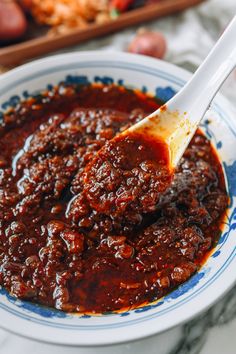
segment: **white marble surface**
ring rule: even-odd
[[[220,354],[224,353],[231,354],[235,354],[236,348],[236,335],[235,337],[236,329],[236,318],[227,325],[222,326],[218,326],[216,327],[211,330],[208,336],[207,341],[202,350],[200,353],[203,354],[210,354],[208,353]]]
[[[30,353],[39,354],[90,354],[94,353],[99,354],[135,354],[147,353],[153,354],[235,354],[236,350],[236,287],[204,314],[184,325],[158,336],[134,343],[114,347],[85,349],[54,346],[48,344],[35,342],[0,330],[0,354],[26,354]],[[236,12],[236,0],[209,0],[204,4],[181,14],[155,21],[144,26],[163,31],[168,42],[168,51],[165,59],[193,71],[199,65],[230,20]],[[73,50],[108,49],[125,50],[135,32],[135,28],[114,35],[73,48]],[[230,100],[236,109],[236,74],[232,74],[224,86],[223,92]]]

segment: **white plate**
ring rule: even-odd
[[[225,227],[218,245],[202,269],[187,282],[161,300],[148,306],[120,314],[114,314],[90,317],[63,313],[12,298],[4,289],[0,290],[0,326],[13,332],[39,340],[60,344],[87,346],[104,345],[119,343],[142,338],[161,332],[188,320],[211,305],[234,284],[236,277],[236,232],[236,132],[235,117],[229,103],[223,97],[218,96],[203,122],[202,128],[216,147],[223,163],[231,200],[231,205],[228,211],[228,221]],[[130,87],[138,88],[156,94],[162,99],[169,99],[174,92],[179,90],[190,77],[190,73],[165,62],[141,56],[111,52],[84,52],[54,56],[25,65],[1,76],[0,81],[0,110],[4,111],[7,107],[18,103],[21,98],[39,90],[45,89],[48,84],[56,84],[62,80],[83,82],[90,81],[113,82]]]

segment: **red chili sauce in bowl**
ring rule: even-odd
[[[228,202],[221,164],[210,142],[201,132],[197,131],[183,157],[171,182],[166,166],[165,153],[156,161],[155,156],[160,153],[155,145],[146,144],[145,139],[135,136],[119,141],[115,151],[109,149],[108,141],[158,108],[161,104],[156,99],[141,93],[112,85],[67,86],[62,84],[47,92],[27,100],[5,114],[0,125],[0,284],[14,296],[69,312],[90,312],[101,313],[132,308],[157,300],[190,278],[198,269],[216,243],[221,233],[221,225]],[[89,164],[103,146],[103,159],[97,159],[89,170]],[[168,189],[162,187],[170,183]]]

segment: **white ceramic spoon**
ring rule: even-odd
[[[236,15],[231,23],[227,28],[210,53],[202,64],[195,73],[192,78],[177,95],[162,107],[138,123],[134,125],[126,132],[144,133],[156,138],[161,139],[168,146],[170,154],[170,167],[175,168],[187,147],[199,124],[214,97],[225,80],[236,66]]]

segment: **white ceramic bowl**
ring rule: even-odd
[[[103,315],[90,317],[63,313],[12,298],[4,289],[0,289],[0,326],[13,332],[39,340],[60,344],[87,346],[104,345],[119,343],[143,338],[161,332],[188,320],[208,307],[221,296],[232,286],[236,278],[236,184],[236,120],[229,103],[219,95],[202,123],[202,128],[219,152],[224,168],[228,189],[231,199],[230,207],[228,211],[228,219],[218,244],[211,256],[197,274],[176,290],[157,302],[141,308],[120,314]],[[0,77],[0,116],[9,106],[16,105],[20,99],[45,88],[49,85],[56,84],[62,80],[81,82],[92,81],[108,83],[112,82],[150,92],[167,101],[175,92],[179,90],[190,77],[189,73],[179,68],[164,62],[142,56],[110,52],[86,52],[55,56],[28,64],[18,68]]]

